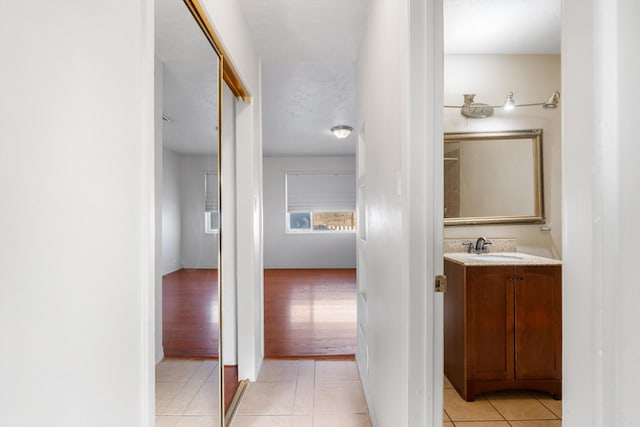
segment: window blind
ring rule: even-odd
[[[213,171],[205,172],[205,212],[218,212],[218,181],[217,172]]]
[[[325,211],[329,212],[348,211],[356,211],[356,181],[354,172],[334,172],[322,173],[287,173],[286,177],[287,199],[287,212],[302,212]]]

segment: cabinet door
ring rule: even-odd
[[[562,339],[561,324],[562,320],[561,309],[561,268],[557,266],[523,266],[515,268],[515,365],[516,379],[524,380],[533,379],[561,379],[561,347]]]
[[[445,259],[444,270],[448,283],[448,287],[444,297],[444,371],[451,383],[461,394],[466,396],[466,380],[465,376],[466,372],[465,363],[466,363],[465,342],[465,306],[464,302],[465,290],[465,267]]]
[[[514,376],[514,306],[513,285],[510,279],[512,268],[489,266],[468,268],[467,278],[466,313],[468,360],[469,375],[476,380],[512,380]]]

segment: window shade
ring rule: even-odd
[[[340,211],[356,211],[356,185],[355,174],[351,172],[336,172],[334,173],[288,173],[286,177],[287,193],[287,212]]]
[[[205,212],[218,212],[218,181],[217,172],[213,171],[214,172],[205,172]]]

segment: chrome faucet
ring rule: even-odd
[[[476,242],[475,247],[475,251],[476,253],[480,253],[487,252],[487,246],[491,244],[485,237],[479,237]]]
[[[467,253],[487,253],[487,246],[493,244],[484,237],[480,237],[476,240],[475,245],[472,241],[461,243],[467,247]]]

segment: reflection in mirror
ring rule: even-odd
[[[221,295],[221,302],[223,311],[222,334],[222,352],[224,387],[225,418],[229,419],[233,414],[234,408],[229,408],[238,387],[237,313],[236,234],[236,217],[235,178],[236,174],[235,163],[235,106],[236,98],[225,83],[222,89],[222,103],[223,113],[221,149],[221,178],[224,185],[221,197],[224,215],[221,222],[222,234],[221,281],[223,285],[223,291]]]
[[[161,81],[161,90],[156,90],[156,100],[161,99],[162,127],[156,127],[157,138],[162,138],[162,236],[162,292],[157,302],[162,308],[162,339],[165,358],[158,364],[156,379],[156,412],[158,423],[168,421],[182,423],[176,416],[199,415],[210,426],[221,426],[219,355],[219,256],[218,202],[219,198],[218,153],[220,59],[182,0],[155,0],[156,81]]]
[[[521,131],[462,133],[445,133],[444,156],[444,189],[445,225],[488,223],[510,223],[543,222],[542,174],[541,155],[542,129]]]

